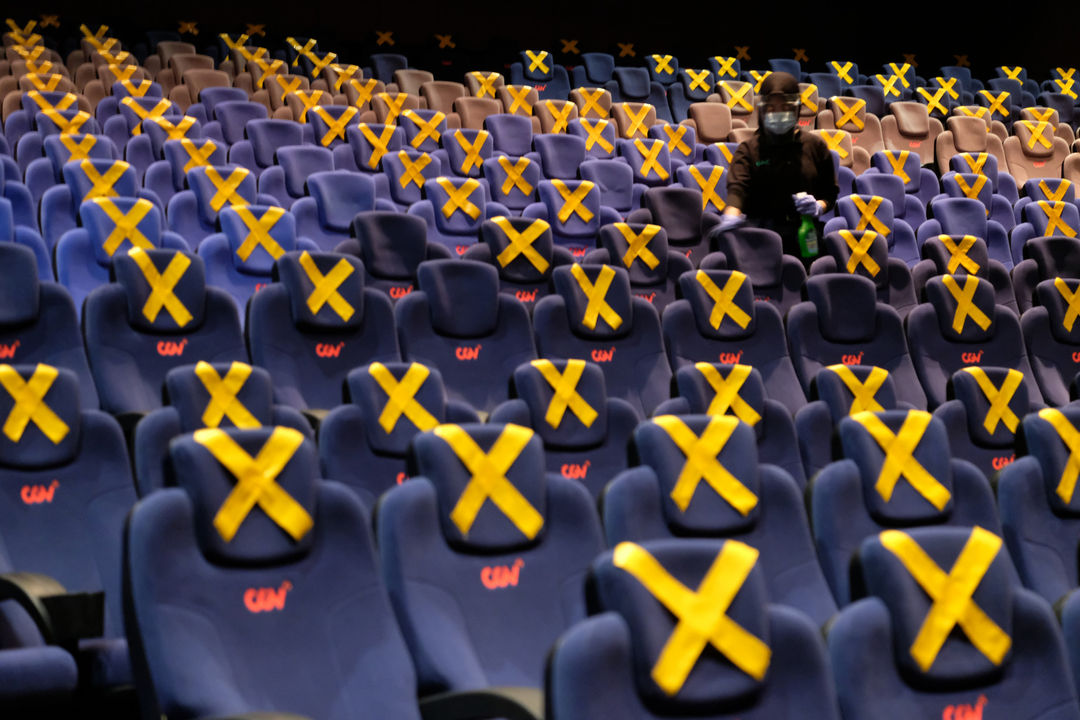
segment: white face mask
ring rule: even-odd
[[[773,111],[764,113],[762,122],[765,130],[773,135],[782,135],[788,133],[795,126],[796,120],[796,113],[793,111]]]

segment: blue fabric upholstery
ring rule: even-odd
[[[427,243],[427,227],[421,218],[402,213],[382,211],[369,211],[357,214],[352,221],[352,235],[355,239],[345,241],[337,247],[336,252],[354,255],[362,260],[365,273],[365,285],[386,292],[394,303],[415,289],[417,270],[421,262],[430,259],[448,259],[451,252],[442,246]]]
[[[507,233],[499,223],[491,220],[485,221],[480,228],[480,242],[467,250],[463,258],[487,263],[495,266],[498,271],[500,293],[514,296],[531,310],[537,301],[551,293],[551,272],[557,266],[573,264],[573,257],[567,249],[554,245],[549,223],[543,219],[506,218],[512,231],[527,237],[533,227],[542,228],[532,241],[531,246],[539,260],[530,253],[516,252]]]
[[[756,299],[772,303],[784,315],[802,299],[801,291],[806,280],[806,273],[799,259],[784,254],[780,236],[771,230],[760,228],[741,228],[734,232],[714,232],[708,235],[711,250],[723,253],[729,267],[745,273],[752,282]]]
[[[874,282],[878,301],[891,306],[904,318],[917,303],[911,272],[906,263],[896,258],[889,258],[886,239],[872,230],[850,232],[858,248],[868,235],[872,238],[870,247],[865,256],[866,260],[857,260],[852,264],[852,248],[839,232],[828,233],[822,240],[823,257],[815,260],[810,269],[811,275],[841,272],[849,272],[869,278]]]
[[[1068,305],[1058,287],[1059,282],[1056,278],[1042,281],[1036,287],[1037,306],[1026,311],[1021,318],[1021,326],[1033,372],[1043,396],[1049,405],[1061,406],[1071,401],[1069,388],[1080,367],[1080,327],[1068,321]],[[1060,279],[1060,286],[1072,295],[1080,286],[1080,280]]]
[[[658,225],[620,223],[602,226],[598,237],[600,248],[587,254],[583,262],[590,264],[620,264],[627,269],[633,294],[650,302],[662,314],[665,308],[676,299],[679,276],[692,269],[692,263],[683,253],[670,248],[666,230]],[[635,247],[631,253],[627,233],[632,237],[646,236],[650,238],[642,248]]]

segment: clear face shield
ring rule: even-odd
[[[798,94],[773,93],[763,98],[758,103],[759,116],[765,131],[773,135],[782,135],[791,131],[794,127],[798,118],[801,102]]]

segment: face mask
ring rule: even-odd
[[[788,133],[795,126],[796,120],[796,113],[793,111],[783,111],[779,112],[766,112],[763,117],[763,126],[766,131],[773,135],[782,135]]]

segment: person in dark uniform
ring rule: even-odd
[[[785,253],[801,258],[798,231],[804,215],[816,219],[832,208],[839,193],[831,152],[821,138],[801,130],[797,125],[800,102],[799,83],[789,73],[773,72],[764,79],[759,93],[757,133],[739,145],[732,159],[727,186],[727,204],[720,223],[713,232],[722,232],[736,228],[744,222],[773,230],[781,236]],[[806,264],[814,258],[802,258]]]

